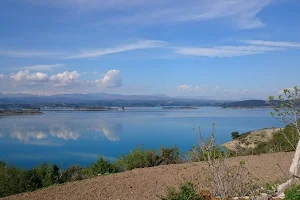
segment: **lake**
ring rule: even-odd
[[[119,111],[85,112],[77,111],[47,111],[42,115],[0,117],[0,159],[20,167],[28,168],[39,165],[44,162],[57,164],[60,167],[67,167],[73,164],[79,164],[83,166],[87,166],[92,162],[96,161],[99,155],[107,159],[114,160],[123,154],[127,154],[132,150],[138,147],[146,149],[157,149],[161,147],[171,147],[175,145],[183,152],[187,152],[193,145],[197,144],[197,140],[193,133],[192,128],[198,129],[200,125],[202,135],[209,137],[212,131],[212,124],[215,123],[215,130],[216,140],[221,144],[231,140],[231,132],[238,131],[241,133],[263,128],[278,127],[283,127],[283,124],[271,117],[269,113],[272,109],[226,109],[215,107],[202,107],[198,109],[190,110],[166,110],[159,107],[153,108],[125,108],[125,112]]]

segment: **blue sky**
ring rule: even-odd
[[[172,96],[185,96],[212,97],[217,99],[265,98],[270,95],[276,95],[284,88],[290,88],[299,84],[300,59],[300,2],[295,0],[163,0],[28,0],[2,0],[0,4],[0,93],[23,93],[45,95],[68,93],[79,93],[102,92],[126,94],[166,94]]]

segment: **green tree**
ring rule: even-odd
[[[299,171],[300,163],[300,139],[299,141],[300,133],[299,123],[300,113],[300,91],[296,85],[293,89],[285,89],[283,90],[281,95],[279,95],[277,101],[274,100],[276,99],[272,96],[269,97],[269,101],[273,106],[274,112],[271,112],[271,115],[275,118],[283,122],[287,125],[294,127],[297,133],[297,138],[298,142],[295,146],[292,141],[288,138],[287,134],[283,134],[286,139],[294,150],[296,150],[294,158],[290,168],[290,172],[293,177],[292,179],[278,187],[278,189],[279,193],[280,193],[284,192],[290,181],[294,182],[296,178],[300,176],[300,169]]]
[[[237,131],[231,133],[231,135],[233,140],[239,137],[239,132],[235,132]]]

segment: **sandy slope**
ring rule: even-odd
[[[206,164],[202,162],[199,163],[191,163],[156,167],[144,169],[137,169],[122,173],[106,176],[102,176],[92,179],[68,183],[64,185],[50,187],[33,192],[16,195],[3,199],[13,200],[22,199],[35,200],[68,199],[73,200],[80,199],[121,200],[149,200],[160,199],[156,196],[165,194],[168,186],[176,186],[181,182],[185,180],[190,180],[199,185],[199,186],[206,182],[206,171],[205,173]],[[229,159],[233,164],[237,164],[242,160],[247,161],[247,167],[251,173],[262,181],[266,181],[273,182],[278,180],[284,178],[282,170],[287,174],[289,166],[292,162],[293,152],[289,153],[281,153],[233,158]]]
[[[236,139],[230,142],[224,143],[222,146],[234,152],[238,151],[238,148],[251,149],[255,148],[257,146],[258,142],[266,142],[270,141],[273,137],[273,134],[281,130],[280,128],[271,128],[267,129],[264,129],[252,131],[252,132],[242,139]]]

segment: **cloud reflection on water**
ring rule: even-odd
[[[104,137],[111,142],[115,142],[120,140],[120,135],[122,132],[122,124],[111,121],[99,120],[95,119],[83,120],[82,121],[69,119],[65,120],[57,118],[56,120],[55,118],[39,119],[35,118],[35,119],[31,121],[25,120],[18,120],[14,121],[14,124],[4,123],[2,127],[0,127],[0,138],[8,137],[21,143],[34,145],[57,146],[62,144],[66,141],[89,140],[97,140]]]

